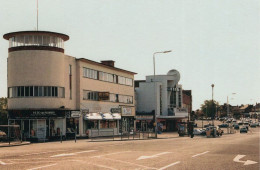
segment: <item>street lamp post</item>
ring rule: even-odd
[[[157,127],[158,129],[157,124],[157,104],[156,100],[157,102],[156,94],[155,79],[155,54],[162,53],[168,53],[172,51],[170,50],[166,51],[157,52],[153,53],[153,60],[154,74],[153,78],[154,86],[154,99],[155,103],[154,104],[155,108],[154,110],[155,124],[155,138],[157,138]]]
[[[214,88],[214,84],[211,85],[212,89],[212,108],[214,107],[213,93]],[[212,124],[214,127],[214,123],[215,113],[212,117]],[[214,114],[214,109],[212,109],[213,112]]]
[[[227,96],[227,116],[230,117],[232,115],[229,114],[230,110],[229,105],[229,96]],[[235,95],[237,93],[232,93],[232,95]]]

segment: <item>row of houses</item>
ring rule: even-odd
[[[22,31],[4,34],[3,38],[9,41],[7,69],[8,101],[8,114],[9,124],[19,124],[24,137],[28,138],[49,139],[61,136],[68,136],[73,133],[83,137],[91,135],[96,132],[107,136],[112,129],[114,135],[141,130],[145,131],[153,127],[155,119],[163,125],[163,130],[168,131],[176,130],[176,123],[188,117],[188,112],[192,111],[192,98],[191,91],[186,91],[182,90],[182,86],[178,84],[180,77],[178,70],[171,70],[165,75],[147,76],[145,81],[134,81],[135,72],[130,71],[116,67],[114,61],[110,60],[98,62],[83,58],[78,58],[64,54],[64,42],[70,39],[68,35],[53,32],[41,31]]]

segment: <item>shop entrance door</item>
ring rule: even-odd
[[[141,124],[141,131],[147,131],[147,122],[146,121],[142,121]]]
[[[23,120],[23,125],[22,130],[23,134],[22,134],[25,141],[27,137],[28,139],[30,136],[29,135],[30,131],[29,126],[29,120]]]

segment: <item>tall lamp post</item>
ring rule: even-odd
[[[214,108],[214,103],[213,96],[214,88],[214,84],[211,85],[212,89],[212,108]],[[216,110],[212,109],[213,112],[211,113],[214,113],[214,115],[212,115],[212,124],[214,127],[214,122],[215,114],[214,111]]]
[[[169,53],[172,51],[170,50],[166,51],[156,52],[153,53],[153,59],[154,73],[153,79],[154,85],[154,99],[155,103],[154,102],[155,108],[154,112],[155,122],[155,138],[157,138],[157,127],[158,129],[157,124],[157,107],[156,103],[157,104],[156,100],[157,102],[156,94],[155,79],[155,55],[161,53]]]
[[[230,110],[229,105],[229,96],[227,96],[227,116],[230,117],[232,115],[229,114]],[[232,95],[235,95],[237,93],[232,93]]]

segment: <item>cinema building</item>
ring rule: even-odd
[[[176,70],[171,70],[165,75],[146,76],[146,80],[139,81],[135,81],[136,105],[136,125],[137,129],[147,129],[147,127],[152,127],[150,122],[154,122],[155,117],[159,123],[162,131],[177,131],[177,122],[185,121],[188,117],[188,112],[187,108],[183,107],[183,100],[182,85],[178,83],[180,79],[180,73]]]
[[[134,91],[133,80],[136,73],[115,67],[115,62],[111,60],[98,62],[82,58],[77,58],[64,54],[64,42],[70,39],[68,35],[53,32],[41,31],[22,31],[9,33],[4,35],[3,38],[9,41],[7,73],[8,75],[8,108],[9,124],[16,124],[20,125],[23,138],[36,139],[49,139],[72,136],[76,133],[79,136],[84,136],[91,135],[89,131],[101,133],[105,136],[107,131],[117,134],[126,131],[130,131],[134,129],[134,118],[135,114],[134,101]]]

